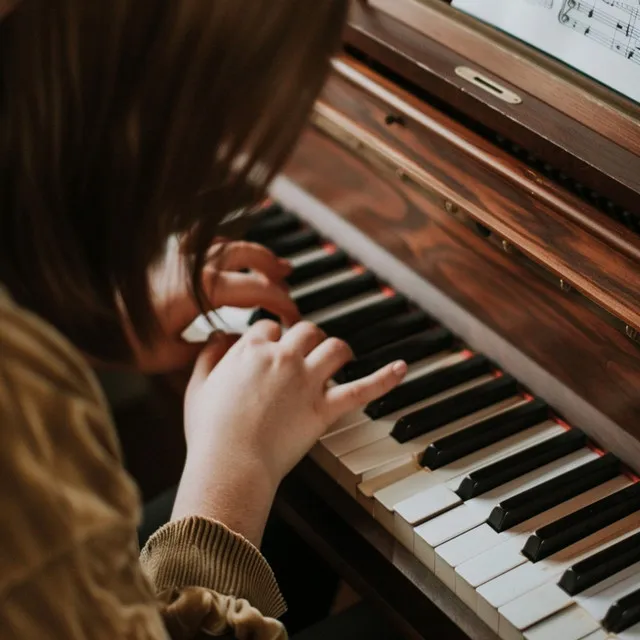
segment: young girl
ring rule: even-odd
[[[398,362],[356,383],[328,388],[327,381],[352,357],[348,346],[300,319],[282,284],[290,266],[257,245],[219,242],[225,217],[257,204],[287,156],[325,79],[347,11],[345,0],[0,0],[0,279],[6,290],[0,297],[0,638],[92,639],[194,637],[200,632],[244,638],[282,638],[286,634],[278,620],[285,607],[272,572],[258,549],[277,485],[337,417],[391,390],[404,376],[407,367]],[[89,363],[134,367],[143,372],[167,372],[196,361],[185,401],[185,429],[188,453],[171,521],[150,539],[139,558],[136,540],[139,509],[137,490],[123,469],[113,426]],[[201,352],[182,342],[179,335],[203,309],[222,305],[267,307],[292,328],[283,337],[278,323],[260,322],[238,341],[217,333]]]

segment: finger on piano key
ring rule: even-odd
[[[435,565],[435,547],[448,541],[484,523],[492,510],[498,503],[514,494],[546,481],[585,463],[597,455],[589,449],[584,448],[545,465],[494,489],[486,494],[472,499],[439,516],[420,525],[414,529],[414,553],[421,562],[433,570]]]
[[[478,597],[477,614],[496,631],[502,615],[508,623],[519,615],[519,610],[515,606],[505,607],[515,601],[526,603],[527,599],[526,594],[546,583],[557,582],[567,568],[594,553],[617,542],[620,538],[640,527],[640,513],[634,513],[580,540],[572,545],[537,563],[527,562],[477,588]]]
[[[407,408],[377,420],[373,420],[363,411],[355,412],[344,417],[331,427],[327,435],[320,439],[314,450],[316,460],[323,459],[322,466],[335,478],[338,468],[338,458],[381,439],[389,435],[395,423],[406,411],[425,406],[431,402],[436,402],[448,393],[455,393],[468,387],[462,384],[461,386],[423,400]],[[410,383],[413,376],[419,376],[428,372],[435,372],[464,361],[468,356],[462,352],[441,354],[412,365],[406,379]],[[471,382],[466,385],[475,384]]]
[[[465,428],[488,415],[505,410],[523,401],[521,397],[510,397],[458,419],[448,420],[445,413],[442,414],[442,423],[431,432],[404,443],[400,443],[390,435],[370,445],[352,452],[340,458],[339,465],[338,480],[346,490],[355,496],[356,485],[379,474],[377,470],[395,462],[398,465],[416,458],[434,439],[438,438],[443,434],[451,433]],[[456,398],[461,398],[468,392],[463,392],[451,397]],[[435,409],[444,403],[443,402],[433,405]],[[481,384],[476,389],[486,386]]]
[[[448,330],[437,327],[420,334],[387,345],[369,353],[347,364],[335,377],[338,382],[343,383],[352,381],[369,375],[391,362],[398,360],[404,360],[408,365],[452,348],[454,343],[454,337]]]
[[[505,573],[527,562],[521,552],[522,547],[531,533],[538,528],[594,503],[609,495],[629,486],[631,482],[626,476],[621,475],[587,491],[573,499],[562,503],[502,533],[498,533],[486,524],[481,527],[495,532],[494,544],[475,553],[474,530],[437,548],[435,554],[444,558],[447,563],[455,566],[456,592],[466,604],[474,610],[477,608],[477,588]]]
[[[305,315],[304,319],[317,325],[330,335],[338,335],[327,328],[330,322],[338,322],[357,315],[358,318],[366,317],[368,313],[376,311],[377,305],[394,296],[393,291],[377,289],[351,298],[345,301],[337,303]],[[265,319],[278,320],[270,313],[263,309],[257,309],[250,318],[250,325]]]
[[[414,404],[425,398],[431,397],[460,385],[474,380],[488,374],[492,373],[493,367],[489,360],[483,356],[474,355],[470,352],[462,352],[466,356],[461,361],[449,367],[433,373],[428,373],[423,376],[407,381],[381,398],[369,404],[365,409],[365,413],[373,419],[378,419]]]

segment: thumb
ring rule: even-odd
[[[214,368],[222,359],[233,345],[236,343],[240,336],[237,334],[229,334],[219,331],[215,331],[211,336],[208,343],[201,350],[196,360],[192,376],[192,380],[197,381],[204,381],[209,375]]]

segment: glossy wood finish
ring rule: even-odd
[[[492,171],[513,183],[522,190],[530,192],[550,207],[584,228],[589,232],[635,260],[640,259],[640,236],[630,233],[628,229],[592,207],[576,196],[479,135],[388,80],[352,58],[345,56],[334,63],[336,75],[352,85],[361,89],[384,105],[386,127],[390,126],[386,120],[389,113],[397,120],[392,124],[399,125],[398,117],[402,118],[402,129],[408,129],[408,120],[415,120],[418,128],[426,129],[487,167]],[[330,83],[328,91],[333,87]]]
[[[506,34],[474,18],[452,8],[441,0],[369,0],[368,5],[377,8],[455,52],[472,60],[491,73],[533,95],[562,113],[585,125],[624,148],[640,155],[640,105],[625,98],[563,64]]]
[[[451,107],[519,144],[592,189],[633,211],[637,210],[640,187],[639,156],[580,122],[559,111],[533,94],[507,83],[507,88],[521,95],[523,103],[519,105],[510,105],[461,79],[455,73],[455,68],[460,65],[470,66],[491,77],[496,77],[490,71],[456,52],[379,10],[361,3],[355,3],[345,41],[363,55],[401,77],[405,81],[435,96]]]
[[[546,371],[558,385],[589,401],[593,407],[618,425],[635,440],[640,440],[640,351],[622,334],[571,296],[566,296],[555,286],[539,277],[447,214],[440,201],[426,196],[394,175],[373,167],[325,136],[311,129],[305,135],[286,172],[291,179],[329,206],[383,248],[464,309]],[[617,435],[611,432],[601,434],[607,443]],[[471,178],[460,187],[467,190],[475,186]],[[523,384],[536,382],[522,379]]]
[[[640,240],[573,198],[452,120],[362,68],[344,64],[343,78],[337,77],[327,86],[319,112],[366,147],[377,148],[407,175],[420,182],[433,205],[441,207],[448,200],[496,235],[500,242],[506,241],[541,266],[558,281],[567,283],[631,327],[640,328],[640,289],[635,281],[640,271]],[[389,126],[386,119],[389,113],[402,116],[402,124]]]

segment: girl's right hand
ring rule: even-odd
[[[350,360],[353,354],[345,342],[327,336],[316,326],[306,322],[298,323],[282,337],[279,324],[263,321],[256,324],[230,348],[226,338],[215,339],[202,353],[198,360],[186,394],[185,423],[188,452],[186,467],[216,474],[228,492],[233,479],[254,493],[258,478],[264,494],[272,497],[281,481],[339,417],[380,397],[398,385],[405,376],[407,368],[404,362],[393,363],[365,378],[344,385],[330,386],[331,377]]]

